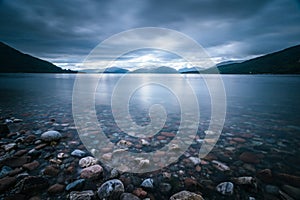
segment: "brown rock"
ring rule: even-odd
[[[55,184],[51,186],[48,188],[48,193],[53,194],[57,194],[63,192],[65,188],[65,186],[60,184]]]
[[[34,161],[30,163],[28,163],[23,165],[23,169],[24,168],[28,170],[31,171],[37,168],[40,164],[38,161]]]
[[[41,191],[43,189],[47,188],[49,185],[48,180],[46,178],[35,176],[31,176],[24,178],[21,183],[21,192],[24,193],[31,193],[35,191]]]
[[[237,138],[232,138],[233,141],[240,143],[245,143],[246,141],[246,140],[242,138],[236,137]]]
[[[145,191],[141,188],[136,188],[132,193],[138,197],[143,199],[144,198],[147,196],[147,192]]]
[[[34,135],[28,135],[24,140],[25,143],[32,143],[36,138],[36,136]]]
[[[283,182],[295,187],[300,187],[300,178],[299,176],[295,176],[293,175],[282,173],[278,173],[280,174],[276,174],[274,175],[275,179],[280,180],[278,181]]]
[[[45,143],[43,143],[38,145],[34,148],[37,150],[39,150],[47,146],[47,144]]]
[[[11,176],[15,176],[15,175],[20,173],[25,170],[21,167],[19,168],[15,168],[14,170],[10,171],[8,175]]]
[[[16,183],[16,178],[14,177],[7,177],[0,179],[0,192],[4,192],[11,187]]]
[[[20,167],[26,163],[30,161],[31,157],[30,156],[26,156],[18,157],[14,156],[10,158],[7,158],[7,159],[3,161],[3,164],[13,168],[18,167]]]
[[[195,191],[197,189],[198,183],[197,181],[191,178],[185,178],[184,183],[185,188],[189,189],[187,190]]]
[[[92,165],[92,166],[85,168],[81,171],[81,178],[90,179],[94,179],[98,178],[101,173],[103,172],[103,168],[99,165]]]
[[[243,162],[257,164],[261,161],[260,160],[259,156],[258,156],[255,154],[251,152],[243,152],[239,157],[239,159],[243,161]]]
[[[161,135],[168,137],[174,137],[177,135],[175,133],[169,132],[161,132]]]
[[[270,169],[263,169],[265,170],[261,170],[257,173],[257,177],[261,180],[267,183],[271,183],[273,182],[273,178],[272,173]]]
[[[45,175],[52,176],[57,176],[59,173],[59,169],[51,165],[47,166],[44,170],[43,174]]]
[[[13,155],[16,156],[21,156],[25,154],[26,152],[27,154],[27,150],[25,149],[23,149],[18,151]]]

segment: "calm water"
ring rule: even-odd
[[[300,76],[294,76],[252,75],[224,75],[222,78],[226,92],[227,106],[227,114],[225,128],[235,125],[237,129],[248,128],[252,131],[262,132],[266,131],[271,132],[281,133],[280,129],[289,128],[300,131],[300,107],[299,103],[300,97],[299,89],[300,83]],[[16,117],[22,117],[26,113],[31,113],[31,116],[38,118],[38,116],[32,116],[34,111],[38,109],[39,114],[49,118],[50,113],[60,112],[60,115],[71,115],[72,96],[74,81],[77,75],[71,74],[0,74],[0,91],[1,95],[0,102],[1,115],[6,118],[8,114],[12,114]],[[137,106],[144,110],[154,103],[162,104],[170,112],[178,110],[178,103],[170,91],[159,86],[150,86],[148,85],[136,91],[131,98],[130,105]],[[198,97],[200,108],[202,118],[210,116],[210,100],[208,91],[202,78],[197,75],[186,75],[185,78],[189,80]],[[120,75],[105,75],[96,95],[96,105],[102,105],[109,104],[112,90]],[[163,75],[180,88],[180,83],[176,83],[176,77],[181,75]],[[149,80],[153,75],[135,75],[145,77]],[[215,75],[207,75],[209,79],[214,79]]]

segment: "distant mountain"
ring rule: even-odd
[[[272,53],[252,59],[240,63],[236,63],[219,66],[217,67],[221,74],[300,74],[300,44],[277,52]],[[206,70],[202,71],[202,73],[215,73],[216,68],[211,68]]]
[[[159,67],[155,67],[147,68],[149,67],[138,69],[130,72],[133,73],[153,73],[168,74],[172,74],[177,73],[179,72],[175,69],[170,67],[163,66]]]
[[[111,68],[106,68],[104,72],[102,73],[127,73],[129,70],[117,67],[109,67]]]
[[[227,60],[229,61],[224,61],[217,64],[216,65],[217,67],[230,64],[240,63],[244,61],[245,60]]]
[[[180,73],[185,73],[198,71],[202,71],[203,69],[199,67],[189,67],[191,68],[184,67],[186,68],[182,68],[177,71]]]
[[[74,73],[74,71],[68,70],[64,70],[47,61],[43,60],[21,52],[1,42],[0,43],[0,73]]]

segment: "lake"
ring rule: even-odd
[[[124,173],[118,176],[125,185],[125,191],[132,192],[145,179],[150,177],[155,181],[154,189],[148,191],[150,196],[157,199],[167,199],[174,193],[184,189],[192,191],[201,192],[206,199],[219,199],[225,197],[215,188],[218,184],[230,181],[234,183],[233,195],[229,194],[229,199],[247,199],[252,196],[258,199],[280,198],[279,189],[292,197],[295,190],[299,190],[300,158],[299,149],[300,145],[300,76],[292,75],[220,75],[226,93],[226,113],[224,127],[217,143],[209,154],[198,162],[196,159],[202,144],[206,142],[204,138],[210,122],[212,105],[209,91],[204,80],[210,80],[212,84],[219,78],[215,75],[198,75],[194,74],[184,75],[167,74],[163,75],[147,74],[131,74],[131,80],[137,80],[140,85],[130,94],[130,99],[122,99],[126,94],[126,88],[133,88],[134,81],[118,82],[123,75],[117,74],[104,74],[94,92],[96,116],[105,135],[112,144],[125,145],[132,153],[154,152],[150,160],[162,169],[155,168],[156,172],[148,172],[138,175]],[[30,150],[40,144],[39,138],[41,133],[50,130],[56,130],[62,133],[63,137],[61,141],[42,148],[39,156],[30,155],[31,161],[38,160],[39,166],[33,169],[27,169],[30,175],[39,175],[44,168],[51,164],[50,159],[57,159],[56,155],[61,152],[67,155],[58,166],[57,181],[65,186],[80,177],[79,157],[69,156],[73,150],[80,149],[90,154],[82,144],[76,130],[72,110],[73,87],[77,76],[83,80],[93,80],[97,75],[79,74],[0,74],[0,115],[2,120],[9,119],[21,119],[22,123],[8,123],[11,132],[17,132],[22,134],[13,134],[1,139],[1,145],[17,143],[12,149],[1,150],[1,156],[6,155],[11,156],[22,149]],[[158,156],[156,151],[161,149],[173,140],[180,129],[182,113],[179,106],[186,106],[191,108],[193,102],[187,97],[182,102],[176,98],[176,93],[183,98],[188,92],[182,84],[183,79],[189,83],[195,94],[200,111],[199,119],[192,118],[200,123],[194,135],[186,136],[192,141],[183,153],[171,154],[170,166],[165,166],[161,158],[167,155],[162,153]],[[79,121],[84,122],[83,132],[88,135],[91,146],[88,150],[98,147],[102,149],[97,155],[102,156],[114,149],[109,144],[106,149],[96,136],[97,132],[90,121],[83,111]],[[151,123],[149,109],[158,104],[164,107],[165,116],[159,115],[153,110],[152,120],[158,119],[157,124],[165,117],[165,124],[153,128],[163,128],[152,133],[139,129],[133,129],[132,120],[136,126],[145,127]],[[103,178],[87,180],[84,186],[78,190],[90,189],[95,191],[95,186],[88,185],[92,183],[97,185],[101,184],[111,173],[109,167],[104,167]],[[84,106],[89,96],[88,92],[91,85],[87,84],[81,87],[79,102]],[[121,104],[123,100],[128,100],[126,109],[130,115],[120,115],[119,125],[130,132],[128,136],[125,130],[117,126],[114,117],[123,112]],[[256,178],[256,184],[250,183],[245,187],[236,179],[244,176]],[[36,195],[47,197],[47,187],[37,189]],[[2,196],[14,195],[15,191],[11,185]],[[112,90],[116,95],[115,107],[111,109]],[[272,178],[268,178],[264,173],[267,168],[274,174]],[[63,199],[70,191],[63,191],[56,197]],[[155,84],[161,80],[175,90],[171,91],[162,84]],[[126,162],[127,157],[120,157],[116,166]],[[49,184],[54,184],[57,178],[48,177]],[[289,176],[296,181],[289,182],[284,178]],[[32,141],[24,142],[27,137],[33,137]],[[75,168],[71,173],[67,172],[70,166]],[[152,80],[156,80],[154,84],[144,84]],[[121,90],[114,90],[116,85],[120,86]],[[107,163],[107,157],[99,162]],[[168,188],[163,190],[161,184]],[[24,190],[21,194],[28,195]],[[157,80],[157,76],[164,77]],[[11,171],[16,167],[11,166]],[[142,143],[140,137],[144,138]],[[193,122],[190,116],[189,121]],[[286,187],[295,187],[291,189]]]

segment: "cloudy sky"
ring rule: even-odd
[[[156,0],[55,0],[48,1],[30,0],[0,0],[0,41],[4,42],[11,46],[24,52],[52,62],[59,66],[66,68],[77,69],[94,47],[104,40],[115,34],[132,28],[149,27],[157,27],[173,29],[181,32],[192,38],[205,48],[212,59],[216,62],[239,59],[247,59],[300,44],[300,4],[298,0],[174,0],[170,1]],[[148,59],[160,57],[155,53],[151,55],[134,53],[136,59],[141,56]]]

